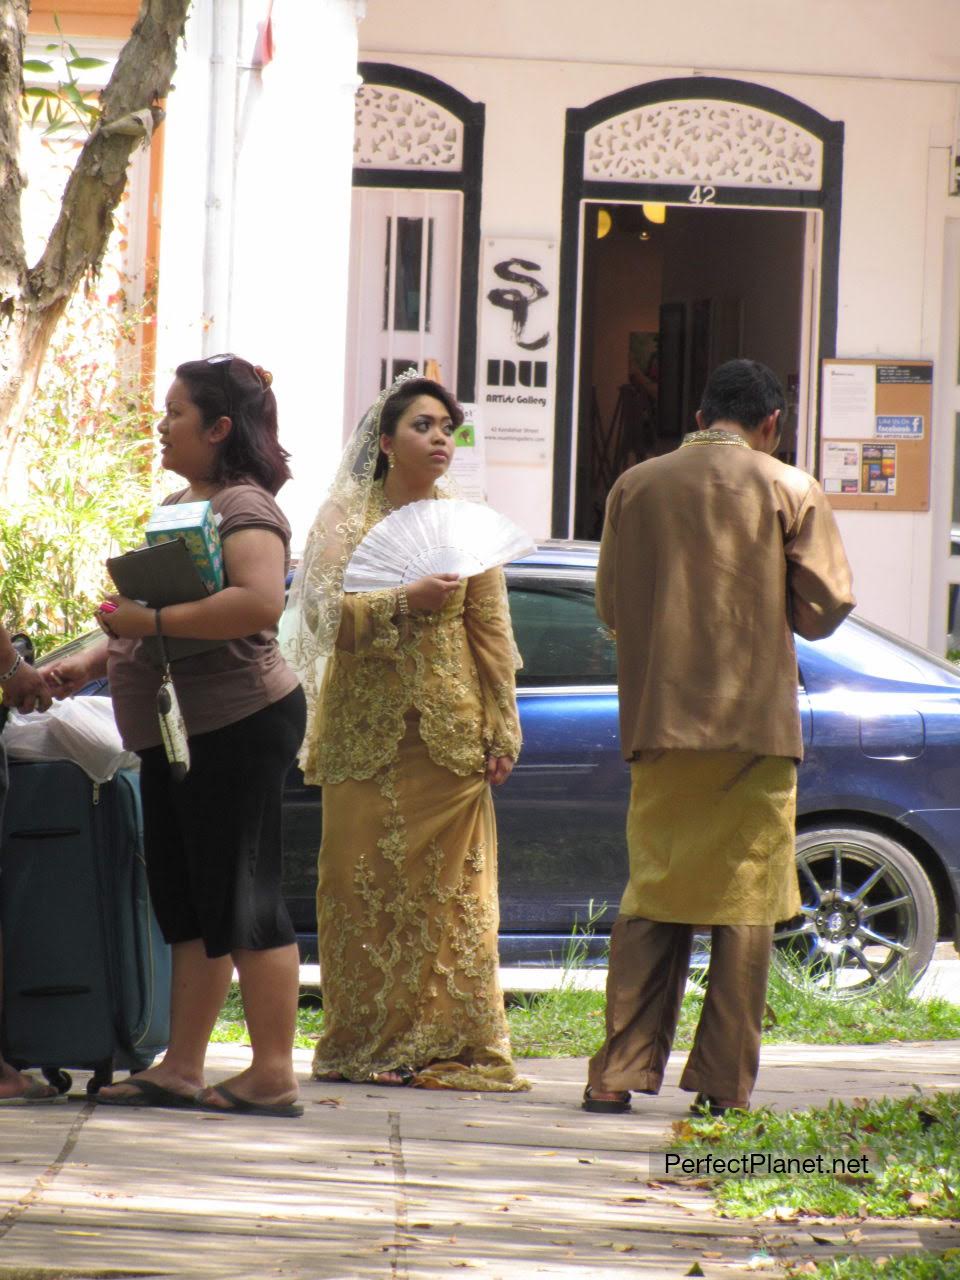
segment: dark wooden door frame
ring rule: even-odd
[[[818,138],[823,144],[822,184],[819,190],[768,189],[715,186],[714,205],[822,211],[822,252],[820,282],[819,358],[835,356],[836,346],[844,126],[790,96],[764,86],[726,78],[699,76],[652,81],[611,95],[582,108],[569,108],[566,115],[560,261],[559,308],[553,481],[552,536],[566,539],[570,534],[571,460],[579,362],[576,341],[579,298],[577,284],[581,251],[581,209],[583,201],[688,203],[693,183],[674,184],[597,181],[584,177],[584,136],[590,129],[632,109],[666,101],[717,100],[758,108],[784,118]],[[578,472],[582,462],[582,439],[578,448]]]

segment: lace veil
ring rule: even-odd
[[[304,747],[313,740],[313,732],[327,660],[332,656],[341,621],[344,571],[348,562],[367,529],[374,492],[374,473],[380,450],[380,417],[386,401],[408,381],[425,376],[411,368],[400,375],[372,404],[347,443],[331,488],[311,527],[301,561],[295,573],[280,626],[279,640],[282,652],[299,677],[306,696],[308,716]]]

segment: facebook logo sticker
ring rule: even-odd
[[[924,416],[895,416],[891,415],[881,416],[876,417],[876,437],[911,439],[922,439],[924,432]]]

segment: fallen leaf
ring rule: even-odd
[[[697,1262],[694,1262],[686,1273],[683,1274],[688,1277],[704,1277],[705,1273]]]
[[[570,1239],[562,1239],[560,1240],[552,1240],[548,1242],[557,1246],[563,1246],[568,1247],[573,1245],[574,1241]]]
[[[860,1243],[865,1237],[864,1233],[858,1228],[854,1228],[844,1234],[847,1241],[854,1243]]]
[[[804,1274],[817,1274],[819,1269],[818,1264],[811,1260],[807,1260],[801,1264],[794,1267],[793,1274],[803,1275]]]
[[[628,1253],[634,1251],[634,1245],[627,1243],[613,1243],[611,1247],[615,1252],[622,1253]]]
[[[578,1158],[578,1162],[582,1164],[595,1164],[597,1160],[593,1157],[586,1158],[582,1157]]]
[[[826,1246],[832,1245],[834,1241],[828,1238],[820,1236],[810,1233],[812,1241],[817,1245]]]
[[[334,1096],[311,1100],[316,1105],[335,1107],[340,1107],[342,1104],[342,1099]]]
[[[909,1208],[921,1210],[929,1206],[931,1198],[929,1194],[922,1192],[913,1192],[907,1197],[907,1203]]]
[[[702,1257],[710,1259],[722,1259],[724,1255],[719,1251],[702,1251]]]

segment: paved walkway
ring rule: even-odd
[[[193,1113],[99,1109],[79,1096],[61,1106],[0,1108],[0,1277],[171,1276],[184,1280],[431,1280],[470,1274],[484,1280],[665,1278],[688,1275],[695,1261],[706,1277],[740,1278],[781,1272],[775,1259],[832,1252],[811,1235],[836,1242],[837,1250],[879,1255],[902,1249],[960,1247],[960,1228],[933,1224],[863,1224],[863,1239],[851,1245],[839,1226],[718,1220],[707,1192],[648,1178],[648,1152],[669,1146],[669,1125],[685,1116],[689,1097],[674,1088],[683,1056],[679,1054],[660,1098],[638,1099],[636,1113],[621,1118],[586,1115],[578,1109],[585,1063],[575,1060],[537,1060],[524,1065],[535,1087],[528,1095],[480,1095],[309,1083],[302,1090],[308,1113],[302,1121],[248,1119]],[[775,1046],[765,1050],[756,1101],[783,1108],[846,1098],[960,1087],[960,1042],[859,1047]],[[208,1061],[210,1081],[225,1077],[248,1060],[242,1047],[213,1046]],[[298,1067],[306,1078],[309,1054],[298,1050]]]

